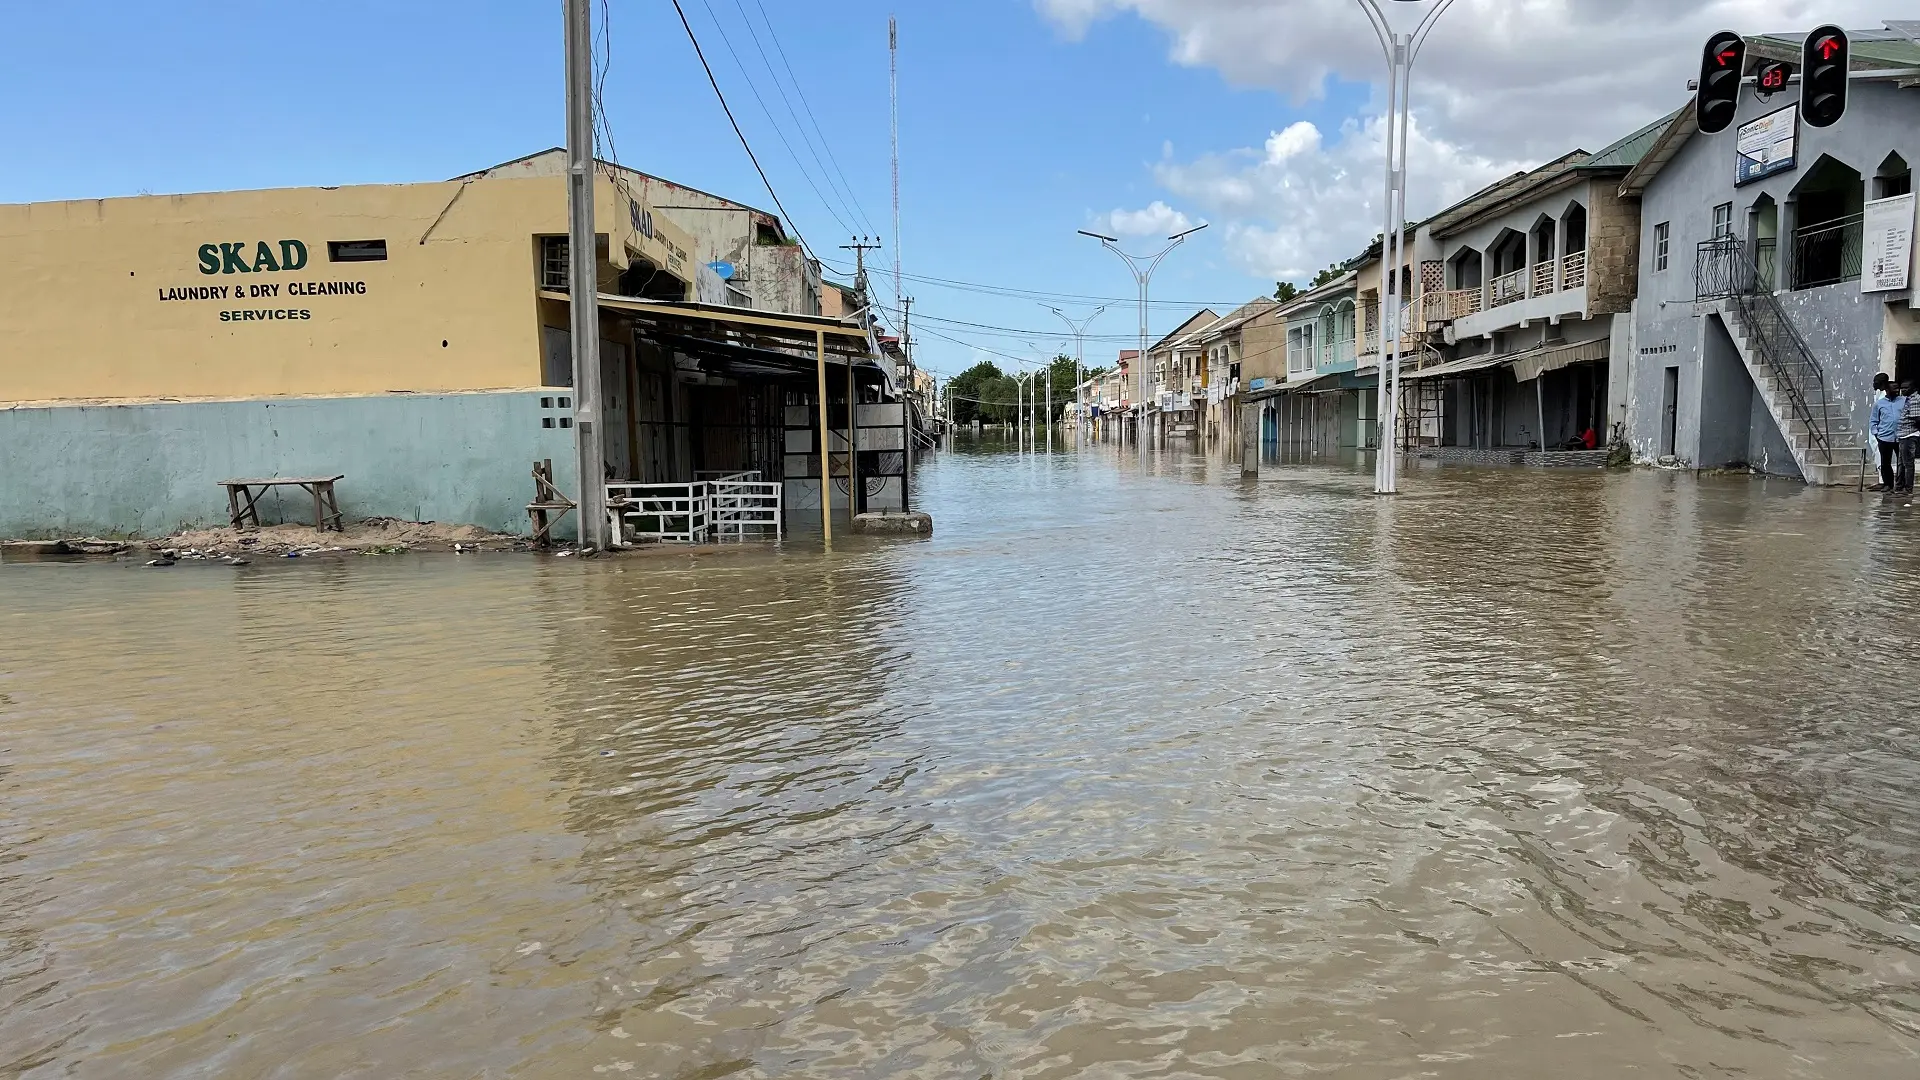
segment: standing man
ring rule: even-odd
[[[1887,374],[1875,375],[1875,399],[1870,412],[1870,432],[1878,445],[1881,477],[1879,490],[1892,491],[1896,485],[1895,465],[1899,449],[1899,428],[1906,409],[1906,399],[1895,396]]]

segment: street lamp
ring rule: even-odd
[[[1108,309],[1104,304],[1084,321],[1076,324],[1058,308],[1051,307],[1047,308],[1067,325],[1074,337],[1075,346],[1076,398],[1076,446],[1085,443],[1086,414],[1085,385],[1083,355],[1083,339],[1090,324]]]
[[[1209,226],[1204,224],[1170,236],[1169,245],[1157,254],[1150,257],[1130,256],[1118,247],[1119,239],[1085,230],[1078,230],[1079,234],[1100,240],[1103,246],[1121,258],[1136,278],[1139,294],[1139,337],[1140,349],[1137,361],[1137,387],[1136,408],[1140,411],[1136,420],[1136,440],[1143,449],[1145,445],[1140,428],[1144,424],[1147,393],[1146,358],[1149,342],[1148,298],[1150,278],[1160,262],[1189,236]]]
[[[1398,424],[1399,390],[1400,284],[1404,251],[1407,139],[1410,122],[1410,83],[1412,67],[1434,24],[1455,0],[1440,0],[1428,10],[1412,34],[1396,34],[1378,0],[1358,0],[1379,37],[1390,73],[1385,140],[1387,154],[1385,218],[1382,251],[1383,285],[1381,330],[1385,346],[1380,368],[1377,419],[1380,428],[1376,458],[1376,494],[1397,493],[1398,459],[1394,444]],[[1390,2],[1419,3],[1423,0],[1390,0]]]

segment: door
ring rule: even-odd
[[[1664,373],[1660,452],[1664,458],[1676,455],[1677,429],[1677,410],[1679,387],[1679,367],[1667,367]]]

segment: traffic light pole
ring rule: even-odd
[[[1400,387],[1400,319],[1402,267],[1404,252],[1407,143],[1410,124],[1410,88],[1412,67],[1434,25],[1455,0],[1438,0],[1410,35],[1397,34],[1376,0],[1358,0],[1375,28],[1388,63],[1390,79],[1385,140],[1387,152],[1385,213],[1386,226],[1382,239],[1382,309],[1381,330],[1384,348],[1378,380],[1377,436],[1375,494],[1397,494],[1399,463],[1397,441]]]

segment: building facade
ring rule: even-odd
[[[1735,123],[1719,134],[1700,133],[1691,110],[1683,111],[1621,187],[1641,202],[1643,223],[1626,428],[1635,460],[1698,468],[1746,467],[1821,484],[1854,484],[1861,476],[1874,374],[1920,379],[1920,323],[1914,311],[1912,162],[1920,158],[1920,87],[1904,70],[1920,66],[1920,48],[1892,34],[1857,33],[1847,113],[1832,127],[1813,129],[1800,121],[1796,95],[1742,95]],[[1799,59],[1799,39],[1749,38],[1749,60]]]
[[[561,490],[577,490],[564,175],[474,175],[449,182],[177,195],[0,206],[0,236],[15,256],[0,273],[0,456],[11,466],[0,480],[0,536],[154,535],[226,521],[222,479],[344,474],[337,493],[346,516],[466,523],[524,533],[533,462],[551,460]],[[753,469],[795,485],[789,503],[819,506],[821,454],[813,434],[802,453],[788,423],[816,430],[816,342],[831,352],[830,427],[848,431],[850,399],[880,428],[897,393],[870,355],[868,331],[814,316],[762,314],[696,302],[696,286],[717,278],[696,255],[697,239],[610,174],[594,185],[602,314],[602,422],[608,478],[650,483],[689,480],[701,469]],[[881,503],[902,504],[901,431],[863,431],[859,463],[835,442],[826,466],[841,478],[857,467]]]

